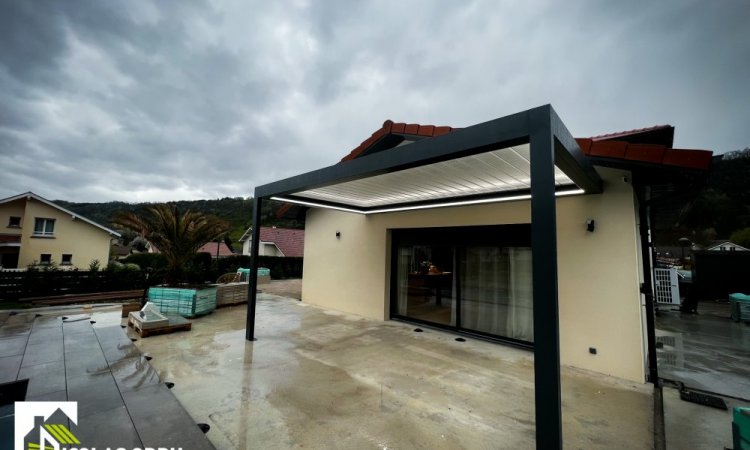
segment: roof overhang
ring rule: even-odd
[[[447,134],[380,151],[328,167],[257,187],[254,196],[316,207],[336,209],[348,212],[367,214],[530,199],[533,160],[542,156],[539,152],[552,152],[554,170],[543,175],[553,185],[556,195],[600,193],[602,189],[601,179],[550,105],[540,107],[454,131]]]

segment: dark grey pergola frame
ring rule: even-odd
[[[510,146],[529,143],[530,147],[533,305],[536,439],[536,446],[541,449],[562,448],[559,324],[556,225],[556,186],[554,174],[555,165],[587,194],[602,193],[602,182],[551,105],[546,105],[455,131],[442,136],[417,141],[409,145],[408,151],[394,148],[261,186],[255,188],[251,256],[251,263],[246,332],[246,340],[255,340],[256,291],[261,212],[262,201],[276,195],[292,198],[294,193],[448,160]],[[329,202],[327,206],[337,206],[365,213],[367,209]],[[508,192],[507,197],[519,192]]]

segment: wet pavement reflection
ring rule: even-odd
[[[206,422],[212,427],[207,436],[219,449],[280,448],[534,448],[533,353],[482,341],[455,342],[455,335],[428,329],[416,334],[412,325],[389,321],[376,321],[307,305],[297,300],[262,293],[258,302],[255,342],[244,340],[245,306],[230,306],[193,320],[192,331],[139,339],[135,345],[154,359],[150,362],[162,379],[175,382],[174,394],[197,422]],[[650,386],[563,367],[563,417],[566,448],[649,448],[652,444],[653,405]]]
[[[686,386],[737,398],[750,399],[750,325],[731,321],[728,303],[700,303],[698,315],[662,310],[656,318],[656,327],[657,351],[659,374],[661,378],[684,382]]]

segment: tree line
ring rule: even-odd
[[[243,233],[252,225],[253,199],[240,197],[226,197],[221,199],[205,200],[187,200],[167,202],[183,211],[188,210],[201,213],[205,215],[218,217],[229,225],[228,240],[236,246]],[[115,219],[120,213],[129,213],[142,214],[146,208],[155,204],[146,202],[138,203],[130,203],[118,201],[98,203],[80,203],[61,200],[55,200],[54,203],[103,225],[116,228]],[[280,219],[276,217],[276,213],[283,203],[274,201],[263,201],[261,214],[263,226],[273,226],[299,229],[304,228],[304,222],[296,219]]]

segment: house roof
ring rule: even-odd
[[[348,154],[342,158],[341,163],[367,154],[374,153],[379,147],[388,148],[392,148],[398,145],[405,140],[411,141],[443,135],[451,132],[457,128],[446,126],[423,125],[417,124],[395,123],[390,120],[386,120],[380,129],[376,130],[370,137],[366,139],[356,147]],[[392,137],[398,137],[394,141]]]
[[[708,170],[711,165],[713,155],[711,151],[704,150],[676,149],[669,148],[665,145],[651,144],[636,144],[618,140],[595,140],[591,138],[576,140],[586,156],[607,158],[642,163],[648,163],[657,165],[699,170]]]
[[[273,243],[282,253],[286,257],[304,257],[304,230],[298,229],[279,228],[273,227],[260,227],[260,242],[265,243]],[[242,242],[251,238],[252,228],[251,226],[243,235],[240,240]]]
[[[208,242],[198,249],[195,253],[208,253],[215,257],[217,254],[217,244],[218,246],[218,257],[231,256],[234,254],[224,242]]]
[[[703,150],[671,149],[674,129],[671,125],[659,125],[650,127],[604,134],[587,138],[576,138],[578,144],[587,156],[611,158],[629,161],[702,170],[709,170],[711,163],[712,151]],[[405,140],[416,140],[446,134],[459,129],[455,127],[399,123],[387,119],[380,128],[341,159],[341,163],[378,151],[389,136],[397,136],[403,138],[397,145]],[[390,149],[396,145],[390,145]]]
[[[3,199],[0,199],[0,204],[8,203],[25,198],[32,198],[51,207],[70,215],[74,219],[81,220],[114,236],[120,237],[120,233],[103,226],[87,218],[66,209],[30,191],[25,193]]]
[[[673,149],[674,126],[668,125],[658,125],[649,127],[611,133],[585,138],[578,138],[576,141],[585,155],[595,160],[613,160],[621,164],[643,164],[647,166],[705,171],[711,167],[712,152],[704,150]],[[430,137],[440,136],[461,129],[456,127],[398,123],[386,119],[383,125],[341,159],[340,164],[368,155]],[[277,212],[277,217],[297,217],[307,208],[298,204],[286,203]]]
[[[738,244],[736,244],[728,240],[718,240],[720,241],[715,241],[710,244],[710,245],[706,247],[706,250],[712,250],[720,247],[729,244],[735,247],[745,250],[750,250]]]
[[[655,126],[611,133],[590,137],[594,141],[615,140],[633,143],[644,143],[664,145],[671,148],[673,144],[673,141],[675,128],[670,125],[659,125]]]

